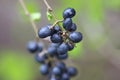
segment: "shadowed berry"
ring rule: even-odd
[[[55,75],[61,75],[61,73],[62,73],[60,68],[55,66],[54,68],[53,66],[52,73]]]
[[[66,73],[63,73],[62,75],[62,79],[60,80],[70,80],[70,76]]]
[[[61,54],[57,55],[57,57],[58,59],[63,60],[68,58],[68,53],[64,53],[66,54],[63,54],[59,55]]]
[[[44,64],[43,63],[40,67],[40,70],[41,74],[46,75],[49,73],[49,69],[48,65]]]
[[[69,31],[73,32],[71,31],[76,31],[77,27],[75,23],[74,22],[69,30]]]
[[[61,62],[57,62],[56,65],[58,67],[63,71],[67,68],[66,67],[65,63]]]
[[[47,55],[39,56],[39,54],[36,54],[35,56],[35,60],[40,63],[45,63],[46,58],[47,60]]]
[[[30,41],[29,43],[28,41],[27,47],[28,51],[32,53],[34,53],[38,50],[38,46],[36,42],[34,41]]]
[[[61,43],[63,41],[61,35],[57,34],[53,34],[51,37],[51,41],[54,43]]]
[[[67,53],[68,49],[68,45],[67,47],[66,43],[62,43],[57,49],[57,53],[60,55]]]
[[[69,34],[69,38],[72,42],[77,43],[81,41],[82,39],[82,34],[79,32],[72,32]]]
[[[41,38],[45,38],[51,35],[52,34],[52,30],[50,29],[50,25],[46,25],[48,26],[41,27],[38,31],[38,36]]]
[[[74,45],[73,45],[70,43],[66,43],[68,47],[69,52],[70,51],[74,49]]]
[[[75,16],[76,12],[73,8],[69,8],[65,9],[63,13],[63,17],[64,19],[69,18],[71,18]]]
[[[77,69],[73,67],[68,67],[67,69],[67,73],[71,76],[76,76],[77,74]]]
[[[72,19],[70,18],[66,18],[63,22],[63,26],[65,30],[70,30],[72,25]]]
[[[47,50],[49,55],[53,55],[54,56],[57,52],[57,48],[55,47],[48,47],[48,49]]]

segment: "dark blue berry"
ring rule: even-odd
[[[32,53],[34,53],[38,50],[38,46],[36,42],[34,41],[30,41],[29,43],[28,41],[27,47],[28,51]]]
[[[69,30],[71,29],[72,23],[72,19],[71,18],[67,18],[63,21],[63,25],[64,29]]]
[[[48,65],[44,64],[43,63],[40,67],[40,70],[41,74],[46,75],[49,73],[49,69]]]
[[[38,55],[40,54],[36,54],[35,56],[35,60],[40,63],[45,63],[45,61],[47,58],[47,56],[46,55],[40,56]]]
[[[66,43],[68,47],[69,52],[70,51],[74,49],[74,45],[70,43]]]
[[[53,34],[51,37],[51,41],[54,43],[59,43],[63,41],[61,35],[57,34]]]
[[[54,33],[57,33],[62,30],[60,28],[59,26],[54,26],[53,29]]]
[[[72,75],[72,77],[77,75],[77,69],[73,67],[69,67],[67,68],[67,72],[71,77]]]
[[[66,53],[67,53],[68,49],[68,45],[67,47],[66,43],[62,43],[57,49],[57,53],[60,55],[62,55]]]
[[[69,34],[69,38],[72,42],[77,43],[81,41],[82,39],[82,34],[79,32],[72,32]]]
[[[60,68],[55,66],[54,68],[53,66],[52,73],[55,75],[61,75],[61,73],[62,73]]]
[[[49,79],[52,80],[62,80],[58,77],[53,76]]]
[[[52,43],[51,42],[50,47],[57,47],[55,48],[59,47],[60,43]]]
[[[42,52],[43,48],[43,44],[42,43],[38,43],[38,52]]]
[[[60,80],[70,80],[70,76],[66,73],[63,73],[62,75],[62,79]]]
[[[56,65],[58,67],[63,71],[66,69],[66,64],[65,66],[64,62],[57,62]]]
[[[51,35],[52,34],[52,30],[50,29],[50,25],[46,25],[48,26],[41,27],[38,31],[38,36],[41,38],[45,38]]]
[[[64,19],[69,18],[73,18],[71,17],[75,16],[76,12],[73,8],[68,8],[66,9],[65,9],[63,13],[63,17]]]
[[[57,55],[57,58],[61,60],[67,59],[68,58],[68,54],[66,52],[65,54]]]
[[[71,31],[76,31],[77,27],[75,23],[74,22],[69,30],[69,31],[73,32]]]
[[[47,50],[49,55],[55,55],[57,52],[57,48],[55,47],[48,47],[48,49]]]

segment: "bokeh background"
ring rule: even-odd
[[[68,66],[74,66],[78,68],[79,72],[78,76],[72,79],[73,80],[120,80],[120,0],[48,0],[49,3],[53,9],[58,19],[62,19],[62,13],[64,9],[68,7],[72,7],[75,8],[77,13],[73,20],[77,25],[78,27],[78,31],[82,32],[84,37],[83,41],[77,45],[76,49],[74,51],[70,52],[70,56],[68,60],[66,61]],[[35,35],[28,17],[24,14],[23,8],[21,6],[18,0],[0,0],[0,80],[45,80],[47,79],[40,75],[39,68],[40,64],[36,63],[34,59],[34,55],[30,54],[29,53],[26,49],[26,43],[30,40],[34,40],[35,36]],[[46,15],[46,7],[42,0],[24,0],[30,13],[40,12],[42,16],[41,16],[40,20],[36,22],[37,26],[41,27],[49,23],[53,23],[53,21],[48,21]]]

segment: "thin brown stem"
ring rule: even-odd
[[[52,9],[46,0],[43,0],[46,6],[47,6],[47,10],[51,12],[52,10]]]
[[[63,21],[64,20],[58,20],[49,28],[51,29],[57,24]]]
[[[19,1],[21,5],[24,10],[25,14],[30,18],[30,21],[35,32],[36,37],[37,41],[39,39],[38,36],[38,29],[34,21],[34,19],[33,21],[28,10],[23,0],[19,0]]]

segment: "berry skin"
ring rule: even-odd
[[[57,57],[58,59],[63,60],[68,58],[68,54],[66,52],[65,54],[59,55]]]
[[[75,16],[76,12],[73,8],[69,8],[65,9],[63,13],[63,17],[64,19],[69,18],[71,18]]]
[[[53,67],[52,73],[55,75],[61,75],[62,72],[61,72],[60,68],[59,68],[55,66],[56,67]]]
[[[69,30],[69,31],[74,32],[72,31],[76,31],[77,27],[75,23],[74,22]]]
[[[61,31],[60,27],[58,26],[54,26],[53,28],[53,32],[55,33],[59,33],[57,32]]]
[[[68,45],[67,47],[66,43],[62,43],[57,49],[57,53],[60,55],[62,55],[66,53],[67,53],[68,49]]]
[[[63,73],[62,75],[62,79],[60,80],[70,80],[70,78],[68,74],[67,73]]]
[[[82,39],[82,34],[79,32],[72,32],[69,34],[69,38],[72,42],[77,43],[81,41]]]
[[[35,56],[35,60],[40,63],[45,63],[45,59],[47,59],[47,56],[46,55],[40,56],[38,55],[40,54],[36,54]]]
[[[50,80],[62,80],[60,78],[56,77],[51,77]]]
[[[74,45],[73,45],[69,43],[67,43],[68,49],[70,51],[74,49]]]
[[[59,43],[63,41],[61,35],[57,34],[53,34],[51,37],[51,41],[54,43]]]
[[[63,71],[67,68],[66,67],[65,63],[61,62],[57,62],[56,65],[58,67]]]
[[[57,52],[57,48],[55,47],[48,47],[48,49],[47,50],[49,55],[55,55]]]
[[[67,73],[72,77],[77,75],[77,69],[73,67],[68,67],[67,69]]]
[[[70,18],[66,18],[63,22],[63,26],[65,30],[70,30],[72,25],[72,19]]]
[[[42,52],[43,48],[43,44],[42,43],[38,43],[38,52]]]
[[[42,75],[47,75],[49,73],[49,69],[48,65],[44,64],[43,63],[40,67],[40,71]]]
[[[57,47],[55,48],[59,47],[60,43],[52,43],[51,42],[50,47]]]
[[[27,47],[28,51],[32,53],[35,53],[37,51],[38,47],[37,43],[34,41],[30,41],[29,43],[28,41]]]
[[[52,30],[48,27],[50,27],[50,25],[46,25],[48,26],[45,26],[39,29],[38,32],[38,36],[41,38],[45,38],[51,35],[52,34]]]

